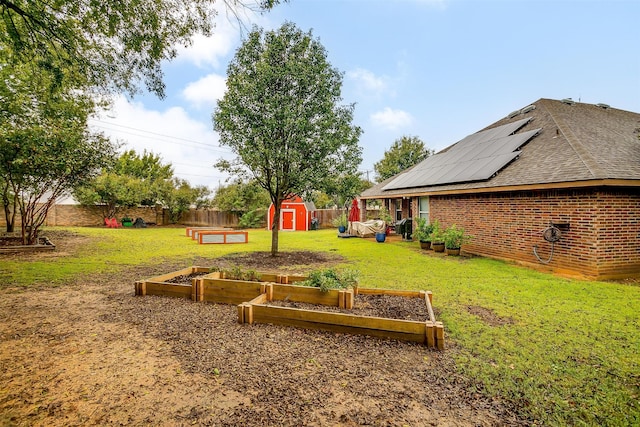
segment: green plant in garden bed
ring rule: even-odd
[[[326,292],[331,289],[336,289],[357,288],[358,272],[354,270],[346,269],[341,271],[337,271],[333,269],[325,269],[323,270],[317,270],[310,272],[308,280],[307,280],[296,283],[299,285],[319,288],[322,292]]]
[[[212,272],[217,271],[221,272],[225,279],[247,281],[260,281],[260,274],[256,270],[250,269],[244,269],[239,266],[234,266],[228,269],[220,269],[214,266],[211,270]]]

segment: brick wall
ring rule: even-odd
[[[75,205],[55,205],[50,208],[44,225],[51,226],[97,226],[104,225],[102,211],[97,208],[92,208]],[[124,210],[116,215],[119,222],[124,217],[128,217],[134,219],[141,217],[146,223],[158,223],[156,208],[152,207],[139,207]]]
[[[538,244],[538,255],[545,260],[549,258],[551,245],[542,238],[542,232],[550,222],[568,224],[569,228],[555,245],[552,261],[548,265],[550,269],[561,272],[576,272],[589,276],[604,278],[622,277],[640,273],[640,195],[632,189],[609,190],[605,189],[586,190],[553,190],[533,192],[519,192],[478,195],[434,196],[430,198],[430,220],[439,219],[443,226],[449,226],[454,223],[461,226],[475,238],[462,248],[471,253],[541,265],[533,253],[533,246]]]

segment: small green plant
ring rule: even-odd
[[[445,230],[443,234],[445,246],[445,248],[450,249],[460,249],[461,245],[469,241],[473,237],[466,234],[464,228],[458,227],[454,224]]]
[[[266,215],[264,209],[254,209],[256,210],[249,211],[243,214],[240,218],[238,223],[239,227],[244,228],[258,228],[262,227]]]
[[[332,222],[333,226],[338,227],[347,227],[348,225],[348,221],[346,213],[341,213],[338,217],[334,218]]]
[[[219,270],[222,274],[225,279],[235,280],[252,281],[260,281],[260,274],[254,270],[251,269],[245,270],[238,266],[235,266],[230,269],[223,269]]]
[[[431,239],[430,239],[432,243],[443,243],[444,241],[444,231],[441,226],[438,220],[436,218],[432,224]]]
[[[379,210],[379,216],[381,220],[385,221],[386,224],[390,224],[392,222],[392,218],[390,213],[388,209],[384,206],[381,206]]]
[[[416,230],[414,234],[415,239],[420,240],[418,241],[424,242],[431,241],[431,235],[434,228],[434,224],[428,223],[426,218],[417,218],[417,225]]]
[[[346,269],[342,271],[337,271],[333,269],[327,269],[323,270],[315,270],[310,273],[308,279],[298,283],[299,285],[319,288],[323,293],[333,289],[357,288],[357,282],[359,273],[355,270]]]

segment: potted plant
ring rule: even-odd
[[[379,211],[379,218],[385,222],[385,231],[387,235],[389,235],[391,230],[391,226],[392,218],[390,214],[390,213],[386,207],[382,206]]]
[[[432,249],[436,252],[444,252],[445,248],[444,237],[444,230],[442,229],[438,220],[435,220],[432,225],[433,225],[433,229],[431,233],[431,245]]]
[[[426,250],[430,249],[431,245],[431,234],[435,225],[428,223],[426,218],[417,218],[417,227],[415,232],[414,237],[420,241],[421,248]]]
[[[339,233],[345,233],[346,230],[348,225],[348,221],[346,213],[342,213],[332,221],[332,224],[338,228]]]
[[[445,248],[447,252],[447,255],[452,255],[456,256],[459,255],[461,245],[468,241],[472,237],[465,234],[464,228],[458,227],[454,224],[445,230],[443,236],[444,236]]]

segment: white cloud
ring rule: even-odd
[[[347,77],[351,79],[355,80],[359,87],[367,91],[373,91],[379,93],[383,91],[387,88],[387,84],[384,78],[378,77],[370,71],[365,69],[358,68],[354,70],[347,73]]]
[[[217,74],[210,74],[187,85],[182,94],[184,98],[197,108],[213,106],[217,101],[223,97],[226,90],[226,78]]]
[[[372,114],[370,118],[372,123],[377,126],[392,130],[398,129],[410,125],[413,121],[413,117],[407,112],[400,110],[394,110],[388,107],[383,110]]]
[[[226,176],[212,166],[220,157],[231,158],[232,156],[227,148],[218,146],[218,137],[209,121],[205,122],[194,120],[182,107],[171,107],[163,111],[148,110],[139,102],[132,103],[121,97],[114,102],[112,110],[102,116],[90,121],[91,126],[123,144],[122,150],[133,149],[140,153],[146,150],[160,155],[164,163],[172,163],[176,176],[187,180],[193,185],[205,185],[214,189],[220,181],[224,182]]]
[[[218,17],[216,20],[216,26],[213,30],[213,33],[209,38],[202,35],[197,35],[192,38],[192,45],[187,47],[179,46],[176,62],[185,61],[193,64],[201,68],[209,66],[217,68],[221,66],[221,59],[225,58],[238,44],[240,33],[239,24],[235,24],[224,17]]]
[[[200,68],[212,67],[219,68],[224,60],[226,64],[227,57],[241,44],[241,36],[247,34],[255,24],[260,27],[270,26],[267,17],[255,12],[258,8],[256,1],[251,0],[243,2],[230,2],[236,4],[233,11],[221,5],[221,9],[215,19],[215,25],[209,38],[198,34],[192,38],[192,45],[188,47],[179,47],[177,61],[185,61],[193,64]]]

